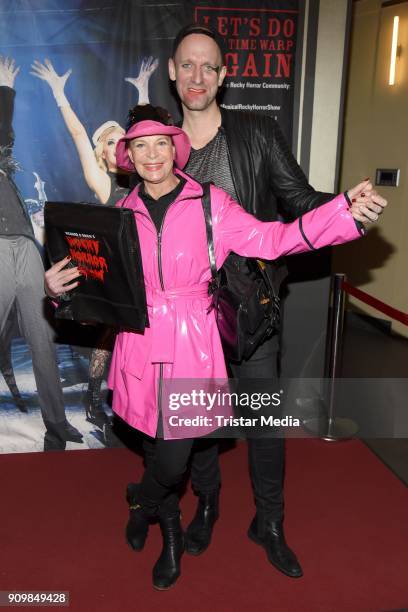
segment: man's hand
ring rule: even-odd
[[[353,218],[367,225],[376,222],[386,206],[387,206],[387,201],[377,193],[369,179],[367,179],[348,191],[348,195],[351,202],[350,212],[352,213]]]
[[[77,266],[64,269],[70,261],[70,257],[65,257],[64,259],[54,264],[49,270],[45,272],[45,281],[44,285],[46,294],[52,298],[56,298],[78,286],[79,282],[73,280],[81,276]]]
[[[15,66],[15,62],[13,58],[4,57],[0,55],[0,86],[6,86],[14,89],[14,82],[16,77],[20,70],[20,68]]]

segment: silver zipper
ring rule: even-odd
[[[162,260],[161,256],[162,238],[162,232],[165,218],[170,207],[169,205],[166,210],[161,223],[160,229],[157,233],[158,239],[158,265],[159,277],[162,291],[166,290],[165,289],[163,276],[162,271]],[[163,372],[163,363],[159,363],[159,377],[158,396],[157,400],[158,406],[158,416],[161,412],[162,402]],[[162,417],[163,420],[163,414]]]

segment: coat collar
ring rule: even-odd
[[[142,185],[140,182],[133,190],[124,203],[124,206],[133,210],[140,215],[140,219],[144,226],[152,232],[156,233],[156,229],[153,222],[143,201],[139,194]],[[192,200],[201,201],[201,197],[203,196],[203,190],[202,185],[187,174],[178,169],[175,169],[175,174],[185,179],[185,184],[181,192],[170,206],[171,209],[175,202],[180,203],[186,200]],[[174,220],[179,214],[174,215],[169,215],[171,220]]]
[[[176,201],[187,199],[192,199],[201,198],[203,194],[203,190],[202,185],[189,175],[178,169],[175,169],[175,174],[185,179],[186,182],[180,194],[177,196]],[[140,182],[133,190],[131,194],[129,195],[125,206],[136,211],[146,212],[146,208],[144,205],[142,200],[139,195],[142,185]]]

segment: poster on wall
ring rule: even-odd
[[[213,28],[224,41],[227,76],[220,101],[226,108],[267,113],[278,120],[287,138],[291,140],[299,0],[219,1],[199,1],[165,5],[157,0],[147,4],[134,0],[14,0],[0,5],[0,111],[1,115],[0,180],[2,200],[0,227],[0,272],[4,277],[12,247],[14,255],[24,257],[32,246],[42,255],[45,241],[43,211],[45,201],[67,201],[112,204],[128,192],[129,186],[125,178],[116,174],[115,146],[126,125],[128,110],[136,104],[149,102],[168,108],[176,120],[182,118],[176,92],[168,78],[167,65],[175,35],[181,27],[194,21]],[[0,453],[58,449],[100,448],[120,444],[111,427],[111,412],[106,399],[106,378],[114,336],[113,331],[105,329],[89,330],[59,325],[57,331],[61,342],[50,348],[51,327],[35,324],[32,290],[0,278],[2,293],[0,319]],[[42,271],[31,254],[31,285],[43,287]],[[56,325],[44,299],[35,316],[49,317],[50,325]]]
[[[225,47],[225,61],[227,68],[227,76],[222,104],[225,108],[265,113],[276,118],[290,143],[291,139],[293,110],[294,69],[298,20],[298,1],[281,3],[241,3],[234,2],[231,8],[228,2],[214,3],[210,6],[196,6],[194,10],[194,20],[215,30],[222,37]]]

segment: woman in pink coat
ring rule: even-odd
[[[180,574],[180,561],[184,547],[176,489],[185,471],[193,441],[187,427],[183,439],[164,439],[158,436],[169,417],[166,405],[161,406],[163,381],[179,379],[224,379],[227,374],[214,311],[209,309],[211,299],[207,291],[211,275],[202,202],[203,189],[199,183],[182,172],[190,153],[189,138],[180,128],[162,123],[158,120],[142,120],[133,125],[117,144],[117,165],[126,170],[137,171],[143,182],[118,204],[134,210],[141,248],[150,326],[143,334],[124,332],[117,335],[108,384],[113,390],[113,410],[129,424],[155,440],[155,457],[147,465],[137,495],[137,503],[131,507],[131,545],[136,550],[143,549],[151,517],[158,517],[163,537],[163,550],[153,569],[153,584],[156,589],[166,589],[173,585]],[[241,256],[269,259],[357,239],[364,231],[349,211],[348,195],[341,195],[293,223],[261,222],[249,214],[223,190],[211,185],[211,202],[216,261],[218,269],[232,250]],[[78,285],[78,268],[64,269],[67,261],[63,260],[52,267],[46,274],[46,291],[52,298]],[[359,185],[348,194],[354,198],[360,192]],[[152,108],[152,118],[157,119]]]

